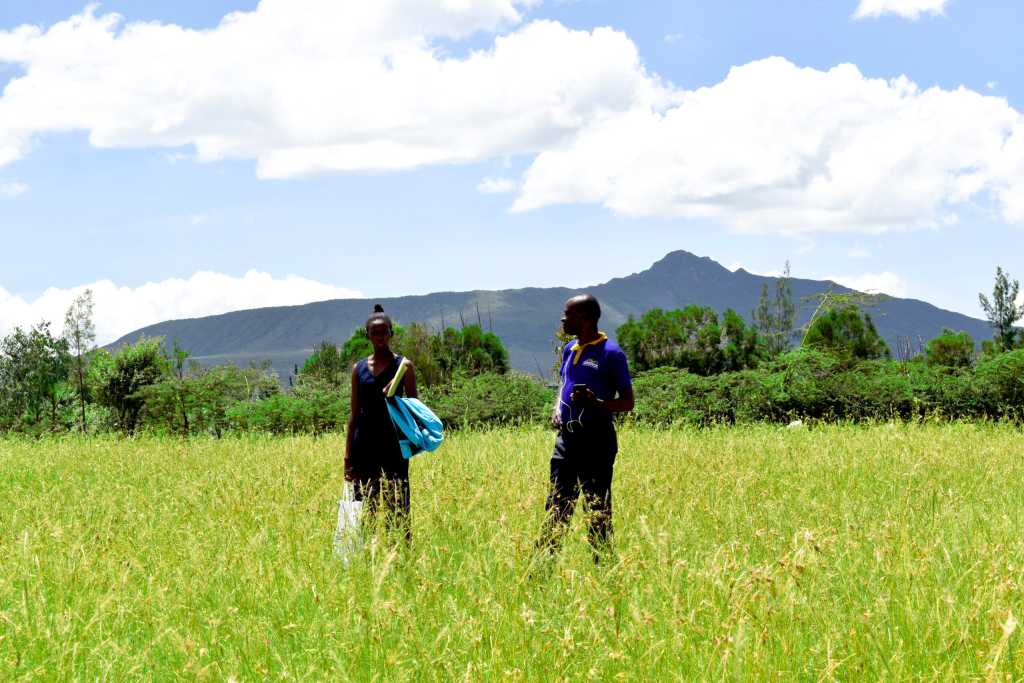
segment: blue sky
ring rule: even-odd
[[[430,0],[387,0],[373,6],[317,0],[254,2],[104,2],[87,14],[82,2],[40,0],[0,5],[0,194],[0,328],[55,316],[88,284],[97,292],[101,336],[114,336],[159,319],[362,293],[370,297],[465,289],[594,284],[644,269],[670,250],[683,249],[763,274],[789,261],[797,277],[836,278],[978,316],[977,292],[990,291],[997,264],[1017,275],[1024,223],[1024,97],[1021,2],[922,0],[837,0],[829,2],[671,2],[467,0],[457,17]]]

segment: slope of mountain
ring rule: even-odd
[[[378,301],[398,323],[417,321],[435,327],[460,325],[460,308],[466,325],[477,321],[500,336],[509,350],[513,367],[528,372],[547,371],[554,358],[551,346],[565,300],[582,291],[592,292],[602,304],[601,328],[611,336],[630,314],[637,316],[652,308],[675,309],[690,304],[709,306],[720,312],[731,306],[750,323],[750,312],[757,307],[763,283],[773,280],[740,269],[733,272],[707,257],[699,257],[684,251],[674,251],[642,272],[584,288],[532,288],[492,291],[448,292],[380,299],[342,299],[295,306],[253,309],[200,318],[166,321],[131,332],[107,347],[112,349],[145,334],[179,341],[203,364],[230,362],[246,365],[250,359],[270,359],[282,378],[311,354],[312,344],[324,339],[343,342],[356,327],[361,326]],[[993,336],[985,321],[941,309],[920,300],[895,298],[879,305],[874,317],[880,333],[890,344],[898,333],[926,343],[945,326],[968,332],[977,343]],[[794,297],[825,291],[828,282],[793,278]],[[801,311],[801,323],[810,317],[810,311]]]

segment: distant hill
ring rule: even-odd
[[[583,290],[595,294],[602,306],[601,328],[614,338],[614,331],[631,314],[638,316],[652,308],[675,309],[691,304],[710,306],[720,313],[731,306],[750,323],[750,312],[757,307],[763,283],[774,279],[752,274],[742,269],[732,272],[709,258],[675,250],[645,271],[592,286],[577,288],[530,288],[493,291],[441,292],[426,295],[376,299],[341,299],[294,306],[253,309],[200,318],[167,321],[135,330],[107,347],[113,349],[144,334],[179,341],[203,364],[233,363],[246,365],[250,359],[269,359],[282,378],[310,355],[313,344],[325,338],[340,343],[347,339],[355,328],[362,325],[378,301],[398,323],[417,321],[440,330],[443,314],[445,326],[460,326],[459,307],[467,324],[477,321],[477,304],[484,329],[493,328],[509,350],[514,369],[536,373],[538,364],[546,371],[553,362],[552,343],[565,300]],[[969,333],[977,343],[993,336],[985,321],[938,308],[920,300],[895,298],[878,306],[874,319],[881,335],[891,343],[897,333],[927,342],[945,326]],[[793,278],[794,297],[825,291],[829,282]],[[801,323],[810,317],[810,311],[801,311]]]

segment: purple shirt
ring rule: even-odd
[[[560,411],[563,424],[573,420],[596,418],[610,419],[612,415],[611,411],[596,407],[584,407],[571,401],[572,390],[576,383],[582,383],[601,400],[609,400],[615,398],[617,391],[632,386],[626,356],[612,340],[603,339],[593,344],[585,346],[581,349],[575,348],[579,342],[567,344],[563,352],[561,371],[562,383],[560,393]]]

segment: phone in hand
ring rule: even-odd
[[[588,389],[586,384],[582,383],[575,383],[573,389],[573,394],[581,394],[586,397]]]

